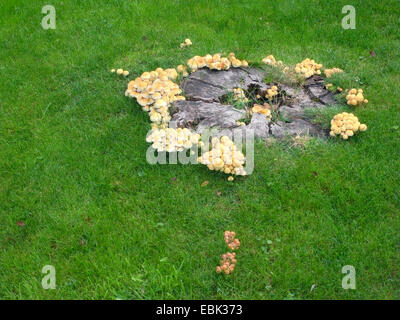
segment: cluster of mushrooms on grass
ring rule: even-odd
[[[330,122],[330,128],[324,128],[313,122],[307,114],[307,110],[342,105],[344,109],[368,104],[362,88],[343,89],[328,82],[328,79],[345,72],[339,68],[326,68],[312,59],[307,58],[293,66],[286,65],[271,54],[261,60],[261,64],[253,63],[237,58],[233,52],[226,55],[217,53],[191,57],[185,65],[181,64],[174,68],[159,68],[145,72],[128,83],[125,96],[136,99],[142,110],[148,113],[152,128],[147,135],[146,140],[157,153],[190,153],[201,164],[205,165],[208,169],[228,175],[227,181],[233,181],[235,176],[244,176],[251,173],[246,171],[246,156],[242,149],[242,140],[238,144],[234,138],[238,132],[240,137],[246,137],[265,139],[269,137],[280,139],[291,135],[295,142],[310,136],[348,139],[356,134],[367,130],[367,125],[362,123],[352,112],[342,112],[334,115]],[[236,251],[241,244],[234,231],[225,231],[224,240],[230,251],[222,254],[220,264],[215,269],[218,274],[229,275],[234,271],[237,260]],[[110,71],[127,78],[130,72],[119,68]],[[179,45],[182,49],[193,45],[189,38]]]
[[[367,129],[354,114],[346,112],[340,113],[332,117],[330,130],[323,129],[306,117],[305,112],[307,108],[328,107],[345,98],[340,94],[343,90],[350,109],[368,103],[361,88],[352,88],[344,90],[338,86],[334,92],[326,79],[344,71],[338,68],[325,68],[314,60],[308,58],[291,67],[269,55],[261,60],[261,64],[257,67],[245,60],[237,58],[233,52],[225,55],[217,53],[213,55],[195,56],[188,60],[186,65],[180,65],[175,68],[160,68],[144,73],[129,82],[125,93],[127,97],[134,98],[144,111],[148,112],[152,129],[146,139],[157,152],[186,152],[194,146],[205,149],[197,158],[197,162],[205,165],[211,170],[219,171],[229,175],[228,180],[232,181],[234,175],[247,175],[244,167],[246,160],[244,153],[237,147],[232,139],[234,133],[239,131],[245,134],[252,129],[255,137],[260,138],[302,135],[339,137],[345,140],[354,135]],[[205,144],[202,140],[202,133],[207,129],[216,129],[217,134]],[[130,73],[121,69],[110,71],[126,77]],[[186,39],[180,47],[192,46],[190,39]],[[280,78],[271,78],[270,74],[278,74]]]

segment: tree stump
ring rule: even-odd
[[[217,129],[218,135],[225,135],[232,136],[237,130],[245,134],[248,129],[254,130],[254,136],[258,138],[274,137],[279,138],[296,135],[307,135],[319,137],[326,137],[328,132],[312,122],[303,111],[307,108],[320,108],[336,104],[333,93],[325,88],[321,77],[313,76],[306,80],[303,86],[292,87],[286,84],[276,84],[285,97],[275,111],[278,118],[274,120],[268,120],[263,114],[253,113],[248,124],[244,126],[236,123],[246,116],[246,111],[235,107],[230,104],[223,103],[223,97],[230,93],[235,88],[240,88],[247,92],[265,94],[266,90],[272,86],[264,82],[266,71],[254,68],[230,68],[229,70],[219,71],[202,68],[191,74],[180,84],[187,100],[175,102],[171,108],[172,121],[179,127],[186,127],[201,133],[207,129]]]

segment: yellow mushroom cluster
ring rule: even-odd
[[[283,72],[285,72],[289,71],[289,67],[284,65],[282,61],[281,60],[277,61],[273,55],[269,55],[261,60],[265,64],[272,66],[281,68]]]
[[[331,83],[327,83],[329,84],[325,84],[325,88],[327,89],[332,88],[329,90],[333,91],[335,90],[335,86]],[[338,92],[342,92],[343,90],[341,87],[337,86],[336,89]]]
[[[236,254],[235,252],[231,253],[232,252],[228,252],[224,254],[222,254],[222,260],[220,261],[220,265],[216,267],[216,272],[219,273],[223,273],[227,275],[232,273],[234,271],[236,263],[237,263]]]
[[[127,76],[129,75],[129,71],[121,69],[120,67],[119,69],[115,70],[117,69],[111,69],[110,72],[113,73],[117,73],[118,75],[122,75],[126,77]]]
[[[349,105],[355,106],[357,105],[364,104],[368,103],[368,100],[364,98],[363,91],[362,89],[358,89],[352,88],[354,89],[350,89],[346,97],[348,106]]]
[[[178,73],[179,73],[184,77],[188,76],[190,74],[187,71],[187,67],[183,65],[178,65],[176,69]]]
[[[158,151],[161,152],[165,151],[168,152],[182,151],[186,149],[190,149],[193,145],[198,144],[201,137],[199,134],[191,132],[189,129],[185,128],[176,128],[178,129],[170,128],[164,129],[153,129],[147,137],[146,140],[147,142],[152,143],[152,147]]]
[[[272,55],[268,55],[268,56],[262,59],[262,61],[265,65],[266,64],[273,66],[283,66],[283,65],[282,61],[276,61],[275,57]]]
[[[246,123],[242,121],[236,121],[236,125],[239,126],[246,126]]]
[[[245,162],[245,157],[241,151],[237,149],[233,141],[226,136],[222,136],[221,138],[214,137],[211,141],[212,146],[211,151],[208,151],[202,154],[202,156],[198,158],[198,162],[208,166],[207,167],[211,170],[220,171],[226,174],[241,175],[246,175],[246,172],[243,166]]]
[[[278,87],[274,85],[271,88],[267,89],[267,93],[266,93],[265,97],[271,100],[274,96],[278,95]]]
[[[248,99],[245,95],[244,90],[240,88],[233,88],[233,96],[234,100],[241,102],[247,102],[248,100]]]
[[[185,97],[181,95],[182,92],[178,85],[172,81],[177,78],[178,74],[175,68],[167,69],[157,68],[156,70],[149,72],[145,72],[139,77],[129,82],[125,95],[136,99],[144,111],[149,112],[150,119],[152,122],[152,128],[166,128],[171,118],[168,110],[171,103],[178,100],[185,100]]]
[[[325,69],[324,72],[325,76],[328,78],[332,76],[332,75],[336,73],[340,73],[345,72],[342,69],[334,67],[334,68],[329,69]]]
[[[181,48],[191,46],[192,44],[191,40],[187,38],[187,39],[184,40],[184,42],[180,43],[180,46]]]
[[[250,114],[255,113],[263,114],[266,116],[267,120],[271,120],[271,116],[272,116],[271,112],[271,108],[269,104],[268,103],[264,103],[263,105],[258,104],[254,104],[252,108],[250,110]]]
[[[200,68],[207,67],[213,70],[227,70],[231,67],[248,67],[248,62],[245,60],[241,60],[237,59],[234,53],[229,53],[228,57],[224,57],[217,53],[213,55],[209,54],[205,56],[195,56],[187,61],[187,64],[193,73]]]
[[[295,69],[296,73],[302,74],[306,78],[308,78],[316,74],[319,75],[321,74],[321,69],[324,65],[316,63],[314,59],[312,59],[306,58],[306,59],[296,65]]]
[[[224,239],[229,249],[233,250],[237,250],[239,248],[240,244],[240,243],[239,239],[235,238],[236,234],[234,231],[230,231],[228,230],[224,232]]]
[[[364,124],[361,124],[358,119],[355,115],[351,113],[344,112],[334,116],[334,117],[331,121],[331,128],[330,135],[333,137],[340,135],[342,139],[346,140],[357,132],[360,131],[366,131],[368,127]]]
[[[224,254],[222,254],[222,260],[220,261],[220,265],[216,267],[216,272],[219,273],[229,274],[233,272],[235,268],[235,264],[237,263],[236,254],[235,252],[228,252]],[[230,250],[235,250],[239,249],[240,243],[239,239],[235,238],[236,233],[233,231],[229,231],[229,230],[224,232],[224,238],[225,242]],[[230,178],[234,179],[231,175],[228,179]]]

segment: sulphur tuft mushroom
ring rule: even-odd
[[[321,69],[324,65],[316,63],[314,59],[305,58],[301,63],[296,64],[295,69],[296,73],[298,73],[302,75],[306,78],[308,78],[314,75],[320,75],[321,73]]]
[[[245,157],[243,154],[227,136],[223,136],[220,138],[215,137],[211,139],[211,143],[212,147],[210,151],[205,152],[198,158],[198,162],[204,164],[211,170],[223,172],[226,174],[237,175],[246,175],[246,172],[243,166],[245,162]]]
[[[332,76],[332,75],[336,73],[340,73],[345,72],[342,69],[334,67],[334,68],[329,69],[325,69],[324,72],[325,76],[328,78]]]
[[[342,139],[346,140],[355,134],[359,131],[366,131],[368,127],[364,124],[361,124],[358,119],[355,115],[351,113],[343,112],[335,115],[331,121],[331,127],[330,136],[335,137],[336,135],[340,135]]]
[[[241,88],[233,88],[233,98],[235,101],[242,102],[247,102],[248,100],[248,99],[245,94],[244,90]]]
[[[176,69],[178,73],[179,73],[184,77],[188,76],[188,74],[186,66],[182,65],[178,65]]]
[[[152,143],[153,148],[160,152],[165,151],[169,152],[182,151],[189,149],[194,145],[199,143],[200,139],[200,135],[192,132],[186,128],[176,128],[178,129],[170,128],[163,129],[153,129],[146,139],[147,142]]]
[[[278,87],[274,85],[271,88],[267,89],[267,92],[265,96],[267,98],[270,100],[272,100],[277,94],[278,96]]]
[[[188,38],[183,41],[185,42],[180,43],[180,46],[181,48],[191,46],[192,44],[191,40]]]
[[[355,106],[368,103],[368,100],[364,97],[362,89],[358,89],[352,88],[352,90],[351,88],[346,96],[347,104],[353,106]]]
[[[158,69],[148,72],[143,72],[141,76],[129,82],[125,95],[136,99],[139,105],[141,105],[144,111],[149,112],[150,119],[152,122],[152,128],[167,128],[171,117],[169,113],[169,107],[174,101],[185,100],[185,97],[181,95],[182,92],[178,85],[172,81],[178,77],[178,73],[176,69],[172,68],[168,69],[156,68]]]
[[[192,72],[194,72],[201,68],[206,67],[212,70],[227,70],[231,67],[248,67],[248,62],[245,60],[241,60],[237,59],[234,53],[230,53],[227,57],[223,57],[221,54],[217,53],[213,55],[209,54],[205,56],[195,56],[187,61],[187,65],[188,65]]]
[[[254,104],[252,108],[250,110],[250,114],[255,113],[257,113],[262,114],[266,116],[267,120],[271,120],[272,115],[271,112],[271,107],[268,103],[264,103],[263,105],[258,104]]]

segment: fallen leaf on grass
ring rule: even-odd
[[[370,56],[372,57],[376,57],[376,53],[374,51],[370,51]]]
[[[209,183],[209,181],[205,180],[207,181],[205,181],[200,185],[203,187],[208,185]]]
[[[20,221],[19,222],[18,220],[17,225],[21,227],[25,225],[24,222]]]

